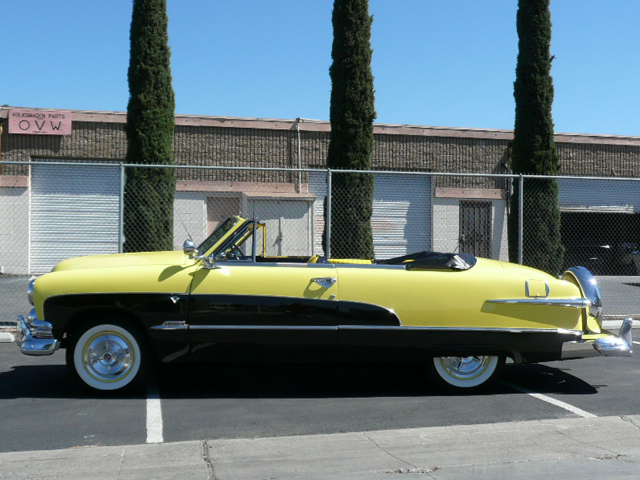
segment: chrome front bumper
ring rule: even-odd
[[[52,324],[38,319],[33,308],[25,320],[23,315],[18,316],[16,342],[21,352],[26,355],[35,356],[51,355],[60,347],[60,341],[53,338],[52,331]]]

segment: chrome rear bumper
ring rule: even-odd
[[[603,330],[603,338],[594,339],[584,339],[577,342],[568,342],[563,344],[562,355],[562,360],[576,359],[603,356],[616,356],[620,357],[629,356],[633,354],[632,347],[633,343],[631,329],[633,321],[629,318],[623,322],[618,335]]]
[[[21,352],[26,355],[35,356],[51,355],[60,347],[60,341],[53,338],[52,331],[52,326],[50,323],[37,319],[34,308],[26,318],[22,315],[18,316],[16,342]]]
[[[603,355],[608,356],[628,356],[633,353],[632,348],[633,343],[632,336],[632,326],[633,322],[631,318],[627,318],[623,322],[617,337],[613,335],[603,338],[596,339],[593,345],[596,350]]]

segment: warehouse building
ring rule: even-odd
[[[125,112],[59,111],[6,107],[0,110],[1,143],[0,188],[0,271],[6,274],[45,273],[60,259],[80,254],[117,252],[121,241],[118,214],[123,175],[119,165],[126,155]],[[326,163],[330,126],[328,122],[299,119],[279,120],[177,115],[174,145],[175,163],[182,167],[176,171],[174,242],[177,249],[189,234],[198,242],[225,216],[236,213],[252,215],[269,222],[270,242],[289,255],[321,253],[327,178]],[[376,257],[383,258],[419,250],[464,251],[499,259],[507,259],[506,220],[510,182],[503,178],[452,176],[440,174],[510,174],[512,131],[375,124],[373,169],[388,172],[376,175],[373,226]],[[640,137],[556,134],[562,176],[591,177],[583,180],[559,179],[564,239],[569,253],[609,245],[608,254],[616,255],[616,262],[628,263],[626,256],[640,242],[640,182],[619,182],[616,178],[640,178]],[[312,173],[285,169],[315,169]],[[281,170],[253,170],[262,167]],[[244,167],[237,171],[225,167]]]

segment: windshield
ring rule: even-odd
[[[252,249],[253,245],[254,222],[250,222],[246,227],[237,231],[234,236],[229,239],[216,253],[215,258],[217,261],[236,260],[251,260],[253,255]]]
[[[226,234],[238,223],[238,219],[232,216],[223,223],[203,242],[198,247],[198,252],[202,255],[209,251],[222,237]]]

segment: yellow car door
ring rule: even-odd
[[[189,320],[189,334],[192,353],[199,357],[207,357],[215,350],[230,346],[289,346],[293,345],[332,346],[337,344],[338,285],[335,267],[329,264],[270,262],[256,262],[236,259],[205,265],[194,273],[190,295]]]

